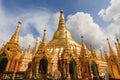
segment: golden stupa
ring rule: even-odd
[[[60,11],[60,16],[59,21],[58,28],[54,34],[53,38],[47,45],[48,47],[52,47],[54,44],[55,46],[60,48],[61,46],[61,48],[64,47],[65,41],[65,37],[66,33],[64,32],[67,32],[68,43],[73,46],[77,46],[80,47],[80,45],[72,39],[71,33],[67,30],[66,25],[64,18],[63,10]]]

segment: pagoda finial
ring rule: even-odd
[[[85,37],[81,36],[82,43],[84,43],[84,38]]]
[[[117,42],[119,42],[119,40],[120,39],[116,38]]]
[[[103,60],[104,59],[102,54],[102,50],[100,48],[100,59]]]
[[[44,33],[42,41],[43,46],[44,45],[46,45],[46,26],[44,29]]]
[[[97,59],[97,53],[95,47],[93,50],[93,57]]]
[[[120,56],[120,54],[119,43],[116,43],[115,41],[116,50],[117,48],[117,54],[119,58]]]
[[[112,56],[114,55],[114,52],[111,46],[108,38],[107,39],[109,52],[109,55]]]
[[[36,39],[35,47],[33,49],[32,53],[33,55],[37,52],[38,48],[38,39]]]
[[[66,26],[64,18],[64,14],[63,10],[64,9],[60,10],[60,16],[59,21],[58,30],[61,30],[66,28]]]
[[[117,39],[117,43],[119,51],[120,49],[120,43],[118,37]]]
[[[13,42],[18,44],[19,40],[19,37],[20,27],[22,23],[21,19],[18,23],[18,25],[15,32],[12,36],[10,40],[10,42]]]
[[[82,46],[84,48],[86,48],[86,46],[84,42],[84,36],[83,35],[81,36]]]
[[[84,57],[86,53],[86,49],[87,50],[86,46],[84,42],[84,38],[85,37],[81,36],[82,45],[81,48],[81,56],[83,56]]]
[[[63,9],[62,10],[61,8],[60,13],[63,13]]]

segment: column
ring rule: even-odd
[[[91,62],[89,62],[89,76],[90,80],[92,80],[92,73],[91,66]]]
[[[82,79],[82,68],[80,64],[79,69],[79,78]]]
[[[63,77],[66,77],[66,69],[65,60],[63,60]]]
[[[15,74],[18,68],[18,62],[19,61],[15,60],[16,64],[14,71]]]
[[[11,63],[11,60],[9,60],[7,64],[5,72],[6,71],[8,71]]]
[[[37,62],[36,67],[36,74],[39,74],[39,62]]]
[[[69,67],[69,62],[67,60],[67,80],[70,80],[70,76]]]
[[[9,71],[14,71],[15,67],[15,59],[13,59],[15,58],[11,59],[11,63],[9,69]]]
[[[80,64],[77,64],[77,76],[80,80],[81,78],[81,68]]]
[[[48,62],[48,69],[47,73],[53,72],[53,63]]]

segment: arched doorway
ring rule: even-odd
[[[39,73],[42,74],[47,74],[48,68],[48,63],[47,59],[41,59],[39,65]]]
[[[99,74],[98,70],[97,65],[96,63],[92,63],[91,68],[92,68],[93,76],[94,79],[92,80],[97,80],[98,76],[99,78]]]
[[[76,65],[74,61],[70,61],[69,66],[69,68],[70,76],[72,80],[76,80]]]
[[[4,72],[8,62],[8,58],[5,56],[4,56],[0,58],[0,73]]]

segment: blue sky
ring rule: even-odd
[[[40,40],[42,38],[43,32],[44,27],[46,26],[47,30],[47,41],[50,41],[52,38],[53,34],[55,31],[57,27],[59,18],[59,12],[62,8],[64,11],[65,18],[67,26],[67,27],[71,33],[74,39],[80,43],[81,42],[80,37],[81,35],[85,36],[85,42],[88,46],[92,44],[96,49],[100,49],[101,48],[104,50],[106,50],[106,37],[110,38],[111,42],[112,42],[113,47],[114,45],[116,34],[119,39],[120,37],[119,19],[120,13],[119,15],[120,12],[118,8],[120,4],[120,0],[0,0],[0,35],[1,33],[0,41],[2,42],[0,45],[3,43],[7,42],[15,30],[17,23],[20,20],[18,19],[22,19],[23,22],[22,23],[20,35],[20,45],[26,47],[28,47],[28,45],[32,45],[33,46],[35,42],[36,37],[37,38]],[[2,38],[4,37],[2,36],[8,36],[6,37]]]
[[[49,10],[53,12],[56,12],[60,10],[61,9],[63,9],[65,12],[65,16],[70,15],[68,14],[73,14],[77,12],[83,12],[91,14],[91,15],[94,19],[94,21],[100,25],[105,27],[106,26],[102,19],[98,16],[98,13],[101,9],[106,8],[107,8],[107,7],[109,4],[109,0],[88,0],[90,1],[86,0],[49,0],[51,1],[47,0],[6,0],[8,1],[4,0],[2,2],[2,4],[3,6],[6,11],[7,14],[7,12],[11,14],[9,15],[14,15],[19,14],[28,10],[39,10],[44,9],[42,10],[46,9]]]

